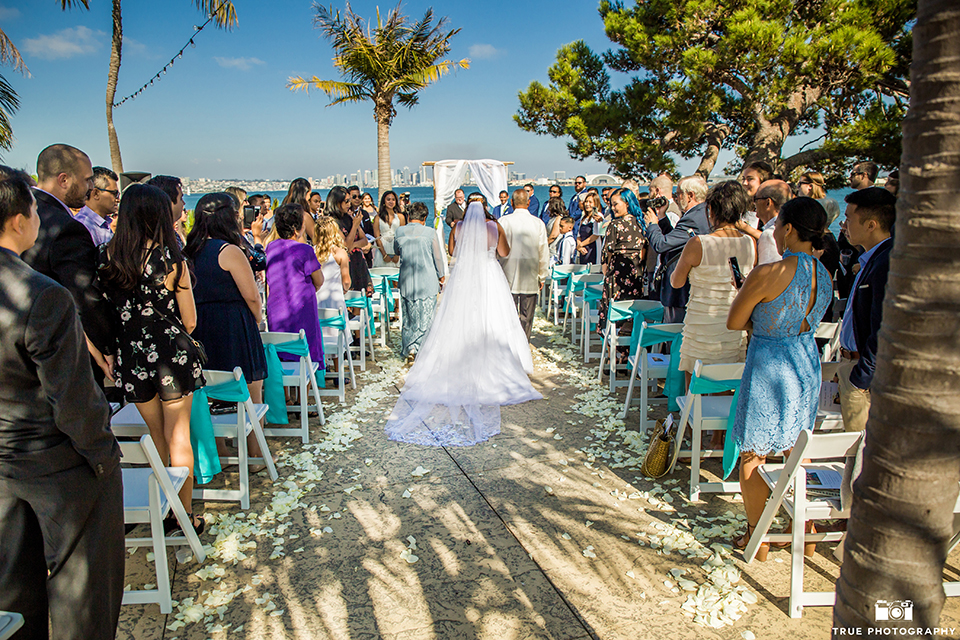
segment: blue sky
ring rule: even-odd
[[[338,79],[331,62],[332,50],[312,24],[314,12],[308,0],[235,0],[240,24],[230,33],[208,26],[159,82],[113,112],[125,169],[193,177],[228,179],[316,177],[376,168],[376,128],[369,103],[327,107],[328,99],[321,92],[293,93],[284,86],[291,75]],[[513,169],[533,177],[560,169],[568,174],[606,172],[603,163],[572,161],[564,141],[521,131],[511,118],[518,108],[517,93],[535,80],[547,83],[546,73],[561,45],[581,38],[599,52],[609,47],[595,1],[563,2],[535,1],[519,3],[495,0],[487,2],[451,2],[434,5],[437,14],[449,16],[451,26],[463,29],[454,39],[450,58],[471,58],[471,68],[448,75],[421,93],[421,103],[411,111],[402,107],[391,129],[391,164],[395,169],[447,158],[492,158],[515,162]],[[87,151],[94,164],[110,165],[106,131],[105,92],[109,58],[110,1],[91,0],[91,9],[61,12],[55,0],[0,0],[0,26],[20,49],[32,75],[24,77],[7,68],[2,73],[20,94],[21,108],[12,120],[16,144],[4,157],[5,163],[34,171],[37,153],[49,143],[66,142]],[[117,98],[131,94],[165,65],[205,19],[190,0],[127,1],[122,5],[125,42]],[[402,12],[417,18],[431,5],[419,2],[404,2]],[[351,5],[361,15],[373,17],[378,3],[358,0]],[[696,161],[681,163],[681,170],[693,171]],[[730,158],[723,154],[717,166],[719,172]],[[396,5],[379,4],[384,13]]]

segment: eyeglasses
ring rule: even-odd
[[[810,181],[800,181],[798,184],[802,186],[803,185],[811,185],[814,183]]]
[[[763,200],[772,200],[772,198],[770,197],[765,197],[755,196],[753,199],[754,202],[757,202]]]
[[[583,181],[577,181],[573,184],[578,185],[582,185],[586,183]]]
[[[98,187],[94,186],[93,188],[98,190],[99,191],[109,193],[113,195],[116,199],[120,199],[120,191],[118,190],[111,190]]]

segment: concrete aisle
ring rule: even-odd
[[[406,366],[382,348],[344,405],[326,402],[327,426],[312,419],[311,445],[285,438],[270,438],[281,476],[275,484],[256,476],[248,513],[229,503],[195,503],[195,512],[208,514],[208,531],[201,538],[213,551],[202,567],[193,561],[178,565],[169,551],[173,580],[174,614],[161,616],[156,605],[123,606],[118,638],[154,639],[255,638],[353,639],[476,638],[604,638],[824,638],[830,633],[832,608],[808,608],[800,621],[788,617],[789,551],[772,551],[768,562],[745,565],[728,544],[744,527],[739,497],[714,495],[692,505],[685,500],[687,466],[656,484],[643,479],[636,469],[645,446],[636,433],[636,409],[623,427],[616,418],[625,391],[612,398],[596,380],[596,362],[585,368],[556,328],[538,318],[534,338],[536,372],[532,377],[545,399],[502,409],[502,435],[470,448],[434,448],[390,442],[383,434],[383,422],[394,405]],[[817,556],[806,563],[806,588],[830,590],[839,572],[831,544],[819,544]],[[144,548],[129,556],[126,583],[136,588],[156,581]],[[960,636],[960,599],[947,599],[941,623]],[[701,612],[727,612],[718,629],[694,622],[693,602],[701,602]],[[953,579],[960,577],[960,555],[952,554],[945,573]],[[214,483],[236,481],[236,472]]]

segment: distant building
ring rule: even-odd
[[[554,181],[556,182],[560,182],[566,180],[566,172],[564,171],[554,171]]]
[[[619,186],[623,181],[614,176],[609,174],[591,174],[585,176],[588,186]]]

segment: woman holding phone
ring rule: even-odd
[[[688,373],[688,381],[697,359],[706,364],[743,362],[746,350],[746,332],[738,330],[733,331],[726,329],[726,318],[739,286],[756,264],[756,243],[753,238],[737,230],[736,225],[750,207],[750,198],[742,185],[736,181],[726,181],[710,189],[706,199],[708,219],[713,230],[710,234],[692,237],[686,244],[670,281],[671,287],[680,288],[690,282],[690,294],[684,323],[679,368]]]

